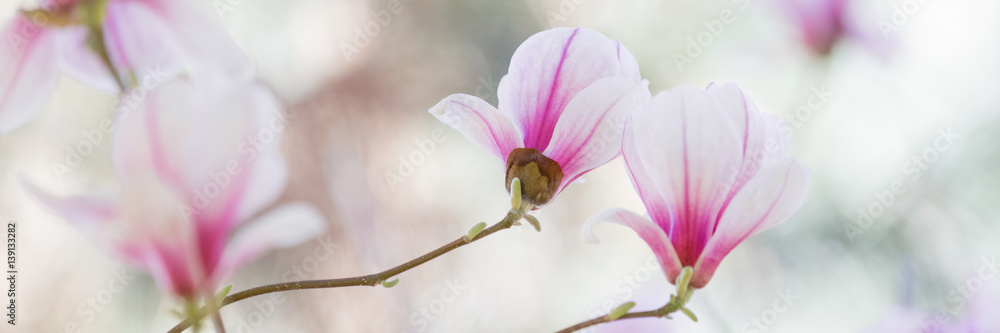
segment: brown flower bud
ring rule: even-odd
[[[560,166],[557,162],[545,156],[536,149],[526,148],[516,148],[510,152],[507,159],[506,180],[506,188],[509,193],[514,178],[520,179],[522,186],[522,199],[536,206],[544,205],[554,197],[564,176]]]

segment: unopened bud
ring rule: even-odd
[[[508,153],[506,175],[506,187],[509,193],[512,189],[512,183],[515,178],[520,179],[523,200],[535,206],[540,206],[550,201],[555,195],[564,176],[560,166],[557,162],[545,156],[536,149],[526,148],[517,148]]]

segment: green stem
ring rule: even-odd
[[[611,317],[607,315],[591,319],[566,328],[559,331],[556,333],[568,333],[573,332],[595,325],[621,320],[633,318],[655,317],[658,318],[665,317],[670,314],[680,310],[681,306],[674,305],[674,303],[669,303],[664,306],[656,310],[628,313],[616,319],[611,319]]]

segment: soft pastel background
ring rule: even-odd
[[[678,315],[672,328],[666,320],[606,325],[602,332],[648,325],[686,332],[751,332],[758,320],[771,332],[881,332],[887,326],[913,333],[938,310],[953,311],[942,326],[959,323],[978,312],[995,313],[1000,295],[1000,279],[977,277],[1000,252],[1000,166],[1000,2],[983,0],[924,1],[888,39],[878,33],[879,20],[889,20],[904,0],[858,1],[856,23],[874,31],[878,48],[848,41],[836,45],[828,59],[811,54],[799,41],[797,31],[772,0],[566,1],[402,0],[402,12],[378,18],[387,1],[337,0],[200,0],[200,4],[222,24],[257,65],[259,76],[279,94],[293,117],[282,144],[292,170],[290,184],[280,201],[305,200],[319,207],[329,221],[328,235],[292,249],[274,252],[240,270],[232,280],[238,290],[295,276],[327,278],[366,274],[394,266],[456,238],[478,221],[499,221],[509,207],[500,163],[425,111],[446,95],[463,91],[496,103],[495,88],[518,44],[533,33],[555,26],[586,26],[623,42],[635,55],[654,93],[678,85],[733,81],[741,85],[763,110],[794,122],[793,154],[813,171],[810,193],[802,209],[793,218],[739,246],[724,262],[707,288],[696,293],[690,307],[702,320],[697,325]],[[597,228],[602,244],[582,243],[579,228],[589,216],[612,206],[644,211],[618,159],[586,176],[539,213],[543,233],[524,227],[500,233],[401,275],[401,283],[392,289],[362,287],[291,292],[278,299],[256,298],[226,308],[222,314],[231,332],[545,332],[571,325],[633,298],[643,310],[662,306],[671,290],[645,244],[628,229],[608,224]],[[19,276],[18,325],[0,325],[2,332],[163,332],[176,322],[169,312],[177,303],[161,295],[151,279],[121,266],[82,234],[27,195],[17,181],[24,176],[60,194],[114,189],[106,138],[73,172],[57,178],[50,165],[66,158],[66,146],[76,144],[110,112],[115,98],[65,78],[31,123],[0,139],[0,219],[18,222]],[[673,59],[725,9],[737,18],[681,71]],[[34,2],[2,0],[0,18],[7,20],[17,8],[34,8]],[[833,94],[813,110],[796,114],[816,89]],[[858,209],[870,209],[880,215],[858,226]],[[366,42],[356,36],[367,24],[381,27]],[[955,133],[951,144],[934,146],[941,131]],[[912,160],[927,157],[927,169],[915,174]],[[897,180],[906,192],[883,196]],[[348,58],[341,48],[352,43],[359,51]],[[992,325],[981,332],[1000,332],[996,319]],[[975,287],[959,299],[952,297],[969,286]],[[218,16],[212,7],[232,7]]]

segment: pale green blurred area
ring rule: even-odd
[[[800,297],[770,323],[767,332],[858,332],[876,323],[893,308],[904,307],[930,312],[954,307],[947,294],[977,275],[982,259],[999,255],[1000,179],[1000,3],[985,0],[927,1],[886,42],[892,49],[883,59],[850,42],[839,44],[827,60],[812,55],[798,43],[797,33],[769,3],[754,0],[745,11],[730,1],[402,1],[402,9],[349,60],[342,51],[374,17],[366,13],[386,9],[386,1],[298,0],[199,1],[206,9],[231,3],[232,11],[216,16],[257,65],[258,75],[286,102],[293,117],[282,144],[292,172],[288,189],[279,201],[305,200],[318,206],[329,220],[329,235],[292,249],[274,252],[243,268],[232,279],[235,290],[281,281],[287,271],[314,279],[361,275],[387,269],[455,239],[477,222],[497,222],[509,208],[501,163],[428,114],[427,109],[452,92],[478,95],[496,104],[495,88],[516,46],[531,34],[551,27],[547,13],[565,15],[556,25],[592,28],[624,43],[635,55],[654,93],[681,84],[738,83],[764,111],[791,120],[816,88],[834,93],[827,103],[801,119],[792,137],[794,155],[813,172],[810,193],[801,210],[788,221],[745,242],[727,257],[706,289],[697,292],[690,305],[701,323],[683,326],[683,332],[735,332],[771,309],[779,291],[791,290]],[[394,289],[360,287],[290,292],[280,299],[254,298],[225,308],[222,313],[230,332],[548,332],[577,323],[630,299],[665,299],[670,291],[660,270],[646,268],[653,252],[630,230],[609,224],[597,227],[600,245],[582,243],[579,229],[587,218],[606,208],[622,207],[643,213],[620,158],[590,173],[538,213],[543,232],[524,227],[496,234],[404,274]],[[177,321],[168,312],[178,304],[162,296],[151,279],[133,270],[124,288],[118,288],[119,263],[64,220],[52,214],[22,190],[17,179],[24,176],[59,194],[115,189],[107,140],[62,180],[56,177],[50,166],[111,110],[114,98],[64,77],[49,101],[25,127],[0,138],[0,218],[18,221],[19,318],[16,328],[0,324],[2,332],[126,332],[163,332]],[[727,8],[737,19],[681,72],[672,57]],[[907,188],[865,230],[857,226],[858,209],[874,205],[895,180]],[[958,137],[916,178],[906,163],[933,147],[939,130],[952,130]],[[865,22],[873,29],[903,1],[865,1]],[[1000,297],[1000,280],[994,279],[972,297]],[[3,1],[0,17],[9,18],[17,7],[33,7],[31,2]],[[432,153],[419,150],[429,140],[434,143]]]

